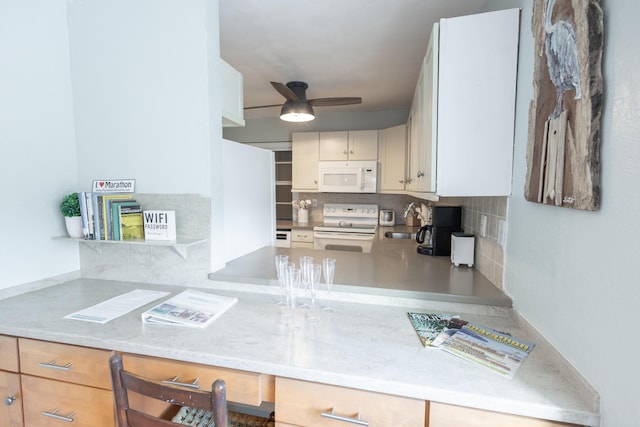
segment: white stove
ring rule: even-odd
[[[314,249],[351,251],[369,253],[376,235],[378,220],[378,206],[370,204],[337,204],[325,203],[323,211],[324,223],[314,227]]]

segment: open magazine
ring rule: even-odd
[[[142,318],[143,323],[151,323],[201,328],[205,328],[237,302],[236,298],[228,297],[191,290],[187,290],[159,304],[143,313]]]
[[[447,314],[436,314],[408,313],[411,322],[425,347],[436,347],[505,377],[512,379],[530,352],[534,348],[535,344],[513,337],[506,333],[463,320],[458,316]]]

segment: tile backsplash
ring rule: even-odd
[[[506,241],[507,223],[507,205],[508,197],[471,197],[462,199],[463,213],[463,227],[465,232],[475,234],[475,268],[495,285],[499,288],[503,288],[504,254],[503,245],[499,243],[500,220],[505,224],[502,230],[502,241]],[[486,216],[486,231],[485,236],[480,236],[482,216]]]

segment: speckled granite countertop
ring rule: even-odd
[[[592,426],[599,425],[599,396],[555,350],[510,308],[415,299],[412,308],[395,304],[379,304],[333,301],[336,313],[328,314],[321,312],[322,294],[317,308],[318,322],[307,321],[307,311],[298,309],[291,314],[276,304],[277,294],[249,291],[234,283],[211,281],[201,290],[238,297],[238,303],[204,330],[142,324],[140,314],[155,302],[105,324],[100,324],[64,319],[66,315],[135,289],[167,290],[176,295],[182,287],[85,279],[77,279],[0,300],[0,333],[10,335],[154,356],[281,376],[526,416]],[[455,312],[465,318],[536,343],[535,347],[513,379],[509,380],[438,350],[423,348],[405,313],[415,310],[430,312]],[[235,286],[235,290],[222,289],[227,286]],[[271,290],[263,285],[257,289]]]

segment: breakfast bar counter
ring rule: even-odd
[[[76,345],[259,373],[276,377],[275,400],[278,408],[278,378],[356,389],[436,403],[590,426],[599,426],[599,396],[555,350],[510,308],[418,299],[411,308],[394,304],[333,301],[334,313],[324,313],[320,308],[327,302],[320,299],[315,310],[318,321],[310,321],[308,309],[288,310],[277,304],[278,293],[248,291],[255,285],[213,281],[198,290],[236,297],[239,301],[204,330],[141,323],[141,313],[158,302],[148,304],[104,324],[65,319],[67,315],[136,289],[168,291],[173,295],[183,291],[184,287],[87,279],[81,278],[0,300],[0,335]],[[453,312],[464,318],[537,344],[513,379],[507,379],[437,349],[424,348],[407,317],[407,311]]]
[[[320,263],[322,258],[330,257],[337,259],[334,283],[338,296],[352,301],[366,295],[442,301],[511,307],[511,299],[474,268],[470,268],[466,265],[454,266],[448,257],[437,257],[417,254],[415,240],[407,239],[392,239],[384,237],[385,231],[407,232],[416,234],[417,227],[378,227],[378,232],[370,253],[292,248],[265,247],[227,263],[226,267],[209,275],[212,280],[247,283],[277,287],[274,260],[276,254],[288,255],[291,261],[297,264],[300,256],[314,256],[314,263]]]

